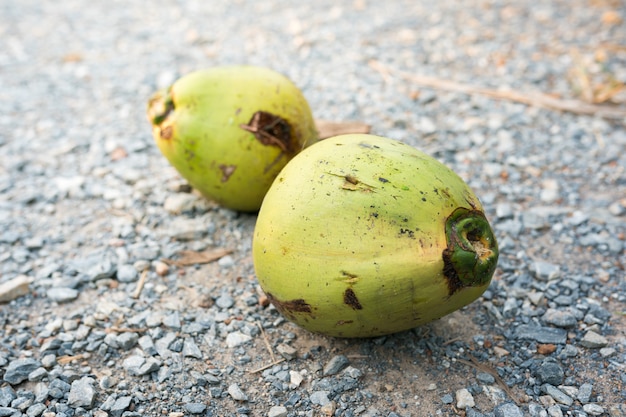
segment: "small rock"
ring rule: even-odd
[[[268,413],[268,417],[287,417],[287,412],[288,414],[287,408],[283,406],[272,406],[269,411]]]
[[[21,359],[16,359],[8,363],[3,379],[7,382],[12,385],[16,385],[28,379],[28,375],[35,370],[42,366],[40,362],[32,358],[19,358]]]
[[[215,305],[222,309],[227,309],[231,307],[235,304],[235,300],[229,295],[227,294],[223,294],[215,300]]]
[[[202,359],[203,355],[201,351],[192,338],[185,338],[184,341],[183,348],[182,352],[184,357],[192,357],[198,359]]]
[[[178,194],[169,195],[165,200],[164,205],[164,209],[168,212],[172,214],[180,214],[187,211],[192,211],[198,203],[199,197],[194,194],[190,193],[176,193]]]
[[[242,391],[238,384],[234,383],[230,385],[229,384],[228,391],[229,395],[236,401],[240,401],[244,402],[249,400],[246,394]]]
[[[117,267],[117,271],[116,276],[118,281],[121,282],[127,283],[136,281],[138,278],[138,273],[136,268],[132,265],[126,264],[122,264]]]
[[[593,389],[593,385],[589,383],[583,383],[579,388],[577,396],[577,399],[583,404],[589,403],[592,393]]]
[[[226,338],[226,343],[229,348],[234,348],[247,343],[252,340],[252,337],[238,331],[234,331],[236,332],[229,333]]]
[[[456,407],[460,409],[464,409],[470,407],[474,407],[475,403],[474,399],[471,393],[467,389],[463,388],[456,391]]]
[[[563,380],[564,376],[564,372],[562,368],[556,361],[552,360],[544,360],[537,370],[536,375],[541,383],[547,383],[556,386],[561,384]]]
[[[277,352],[284,358],[287,360],[292,360],[296,358],[297,356],[297,350],[293,347],[284,343],[280,343],[276,348]]]
[[[490,385],[496,382],[494,376],[488,373],[484,372],[479,372],[476,377],[480,383]]]
[[[344,375],[348,377],[353,379],[357,379],[361,378],[363,374],[361,370],[353,367],[349,366],[344,369],[343,374]]]
[[[336,355],[327,363],[323,370],[323,376],[329,376],[334,375],[338,373],[342,370],[349,365],[350,361],[345,355]]]
[[[143,356],[137,355],[133,355],[126,358],[122,363],[123,368],[132,375],[139,375],[139,370],[142,365],[147,361]]]
[[[616,353],[616,349],[612,348],[605,348],[607,347],[599,349],[599,352],[603,358],[607,358],[614,355]]]
[[[78,296],[79,292],[75,289],[67,287],[53,287],[48,290],[46,294],[49,299],[58,303],[63,303],[75,300]]]
[[[536,278],[545,281],[549,281],[560,277],[560,266],[548,262],[542,261],[535,261],[533,265],[531,266],[531,270]]]
[[[222,257],[217,261],[217,263],[220,267],[227,268],[232,267],[235,263],[234,259],[231,255],[227,255]]]
[[[571,406],[573,402],[572,398],[557,388],[552,385],[548,384],[543,384],[541,387],[542,391],[550,396],[558,403],[565,404],[563,405]]]
[[[190,413],[191,414],[203,414],[206,409],[206,405],[202,403],[186,403],[184,407],[186,411]]]
[[[46,404],[40,403],[36,403],[32,405],[26,410],[26,415],[29,417],[37,417],[41,415],[47,408]]]
[[[304,377],[301,373],[296,371],[290,370],[289,372],[290,378],[290,382],[293,386],[297,387],[301,384],[304,379]]]
[[[510,402],[506,402],[498,405],[494,408],[494,417],[523,417],[523,414],[520,409],[516,404]]]
[[[28,294],[31,280],[27,276],[21,275],[1,284],[0,285],[0,303],[6,303],[22,296]]]
[[[122,396],[117,398],[111,407],[110,411],[110,415],[114,417],[121,417],[124,413],[130,406],[132,401],[132,396]]]
[[[517,339],[530,339],[542,343],[565,344],[567,339],[567,333],[565,330],[561,329],[546,327],[531,325],[520,325],[516,330],[515,334]]]
[[[309,399],[313,404],[323,406],[327,405],[330,401],[328,397],[328,391],[313,391],[310,396]]]
[[[583,410],[590,415],[595,416],[602,415],[605,411],[603,407],[597,404],[586,404],[583,406]]]
[[[564,328],[568,328],[576,326],[578,321],[575,316],[571,313],[556,309],[550,308],[546,310],[543,316],[543,320],[547,323],[559,327]]]
[[[131,332],[125,332],[117,336],[117,343],[120,349],[127,351],[133,348],[137,344],[139,337],[137,333]]]
[[[180,316],[178,311],[173,311],[173,312],[164,316],[162,321],[163,325],[164,325],[172,329],[176,329],[177,330],[181,329],[181,323]]]
[[[551,405],[551,406],[547,408],[547,413],[549,417],[563,417],[563,413],[560,406],[558,405]]]
[[[580,342],[581,346],[592,349],[596,349],[605,347],[608,343],[607,339],[601,335],[595,332],[590,330],[588,331]]]
[[[0,407],[8,407],[17,396],[17,395],[14,389],[10,386],[5,386],[1,388],[0,389]]]
[[[90,409],[93,407],[96,395],[96,392],[93,385],[95,381],[90,377],[84,377],[73,382],[72,383],[68,398],[68,405],[74,408],[81,407],[81,408]]]
[[[454,399],[451,394],[446,394],[441,397],[442,404],[452,404],[454,401]]]

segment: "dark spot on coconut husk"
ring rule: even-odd
[[[305,313],[312,314],[312,309],[310,305],[304,299],[282,300],[277,299],[274,295],[270,293],[266,293],[269,300],[276,308],[280,312],[284,315],[294,321],[296,317],[296,313]]]
[[[228,181],[230,177],[235,171],[237,167],[236,165],[227,165],[221,164],[217,167],[222,171],[222,175],[221,182],[223,183]]]
[[[363,308],[359,301],[354,292],[351,288],[347,288],[344,293],[343,300],[345,304],[350,306],[352,309],[356,310],[360,310]]]
[[[294,142],[292,128],[286,120],[280,117],[264,111],[257,111],[247,124],[241,124],[239,127],[253,134],[258,141],[267,146],[275,146],[281,149],[282,152],[289,154],[294,154]]]

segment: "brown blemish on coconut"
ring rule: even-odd
[[[221,164],[217,167],[222,171],[222,175],[221,182],[223,183],[228,181],[230,177],[235,171],[237,167],[236,165],[229,165]]]
[[[349,305],[352,309],[356,310],[360,310],[363,308],[351,287],[349,288],[344,291],[343,298],[344,304]]]
[[[239,127],[253,134],[258,141],[267,146],[275,146],[281,149],[282,153],[290,154],[294,154],[294,141],[292,129],[288,122],[284,119],[268,112],[262,111],[257,111],[253,115],[248,124],[241,124]]]
[[[165,140],[168,140],[172,138],[173,134],[173,127],[170,125],[160,129],[160,137]]]
[[[296,320],[296,313],[305,313],[312,314],[312,307],[304,299],[282,300],[277,299],[274,295],[270,293],[266,293],[269,300],[275,307],[281,313],[292,320]]]

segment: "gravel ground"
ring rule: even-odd
[[[290,416],[626,416],[625,258],[626,212],[626,133],[623,121],[549,110],[472,94],[424,88],[411,82],[405,74],[422,74],[482,87],[551,94],[566,99],[601,98],[608,81],[626,82],[626,16],[620,0],[473,1],[315,1],[295,7],[291,1],[66,1],[0,0],[0,295],[0,416]],[[467,180],[486,207],[501,245],[501,261],[490,289],[475,303],[434,323],[395,335],[367,340],[332,339],[311,334],[285,321],[265,300],[254,275],[250,252],[255,216],[227,211],[197,197],[157,151],[144,113],[148,95],[193,69],[236,62],[267,66],[288,75],[304,91],[317,118],[371,123],[372,132],[406,141],[445,162]],[[178,258],[180,251],[211,251],[232,250],[216,262],[179,266],[163,261]],[[624,106],[624,96],[608,97]]]

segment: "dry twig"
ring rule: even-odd
[[[148,269],[144,269],[141,274],[136,288],[132,296],[135,299],[139,298],[141,291],[142,291],[147,280],[148,273]]]
[[[582,101],[576,100],[560,99],[547,94],[537,92],[531,93],[525,93],[517,91],[507,90],[498,90],[470,85],[433,77],[403,72],[397,72],[401,77],[407,81],[426,87],[448,91],[462,93],[471,95],[475,94],[487,96],[495,99],[512,101],[532,106],[577,114],[590,115],[608,119],[626,120],[626,109],[586,103]],[[379,61],[374,61],[369,64],[375,70],[380,72],[382,68],[386,68]]]
[[[280,359],[275,361],[269,364],[259,368],[250,371],[248,372],[252,374],[256,373],[261,372],[274,366],[281,363],[286,361],[286,359],[282,358]]]
[[[463,364],[473,367],[478,370],[492,375],[496,381],[496,382],[506,393],[519,407],[520,403],[520,400],[517,396],[506,384],[499,375],[496,370],[489,366],[481,363],[474,357],[470,355],[470,362],[462,359],[457,359],[457,361]]]
[[[267,350],[268,350],[272,362],[276,362],[275,356],[274,355],[273,350],[265,332],[261,324],[257,321],[257,323],[256,323],[259,328]]]
[[[217,260],[234,251],[230,249],[220,249],[210,250],[201,252],[186,250],[178,252],[181,258],[177,260],[169,259],[161,259],[164,263],[181,267],[198,264],[206,264]]]

